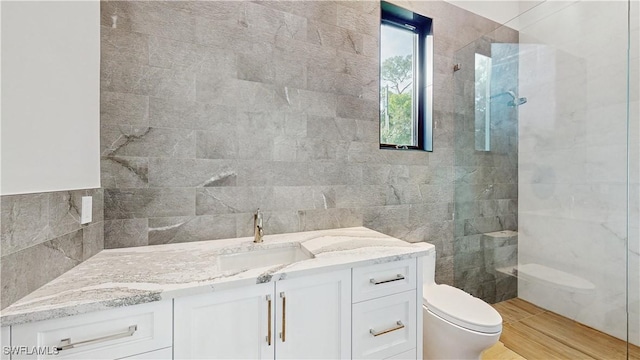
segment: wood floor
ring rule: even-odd
[[[483,353],[482,360],[512,360],[585,359],[622,360],[626,359],[627,346],[625,342],[596,330],[549,311],[545,310],[523,300],[516,298],[493,305],[503,318],[503,331],[499,343]],[[629,345],[629,359],[640,360],[640,348]]]

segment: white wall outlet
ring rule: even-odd
[[[86,224],[92,222],[92,196],[83,196],[82,199],[81,220],[81,224]]]

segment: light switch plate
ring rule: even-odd
[[[81,221],[81,224],[86,224],[91,222],[92,220],[92,196],[83,196],[82,199]]]

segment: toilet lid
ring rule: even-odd
[[[499,333],[502,329],[502,319],[500,315],[493,307],[481,300],[457,288],[446,285],[431,285],[423,287],[423,301],[428,310],[440,317],[458,326],[471,330],[484,333]]]

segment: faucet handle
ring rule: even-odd
[[[256,226],[262,227],[263,217],[262,213],[259,208],[258,208],[256,212],[254,214],[254,221]]]

